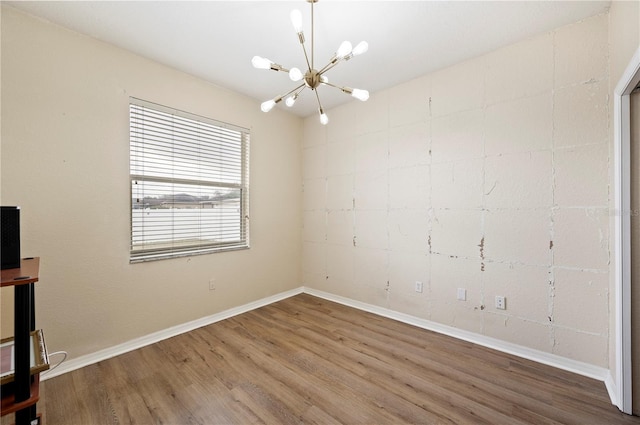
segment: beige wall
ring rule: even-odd
[[[612,1],[609,14],[610,18],[609,32],[611,83],[613,87],[617,84],[622,74],[629,63],[632,56],[640,45],[640,1]]]
[[[2,5],[2,162],[1,185],[2,205],[21,205],[22,255],[41,256],[41,280],[36,289],[38,326],[44,329],[50,351],[67,350],[73,358],[300,286],[301,168],[299,160],[303,120],[275,110],[267,116],[260,111],[258,102],[117,48],[25,15]],[[137,97],[251,129],[251,250],[129,265],[128,96]],[[3,289],[2,335],[11,334],[10,296]],[[209,291],[209,278],[217,279],[216,291]]]
[[[608,98],[608,14],[604,14],[538,36],[373,95],[367,103],[351,103],[328,112],[331,123],[322,129],[315,116],[306,119],[303,155],[303,258],[304,285],[462,329],[603,367],[609,367],[609,307],[610,253],[609,216],[610,114]],[[501,311],[493,307],[496,294],[507,297],[507,310]],[[467,289],[467,301],[456,301],[457,288]],[[414,292],[414,281],[424,281],[424,292]]]

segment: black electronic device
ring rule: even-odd
[[[0,247],[1,269],[5,269],[20,268],[20,208],[16,206],[0,206],[0,220],[1,224],[0,231],[0,235],[1,243]]]

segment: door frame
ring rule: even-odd
[[[640,81],[640,46],[636,51],[615,88],[613,95],[614,107],[614,147],[615,227],[615,291],[616,357],[615,361],[616,369],[615,381],[617,392],[617,398],[616,403],[619,409],[628,414],[632,414],[632,375],[631,338],[631,243],[630,226],[631,210],[630,197],[631,193],[630,182],[630,136],[631,132],[630,101],[630,94]]]

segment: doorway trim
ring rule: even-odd
[[[632,414],[632,380],[631,333],[631,249],[630,226],[631,210],[630,197],[631,193],[630,182],[630,136],[631,132],[630,107],[630,94],[640,81],[640,46],[636,51],[615,88],[614,93],[614,153],[615,159],[614,170],[615,204],[615,282],[616,356],[616,372],[615,381],[617,392],[617,399],[616,403],[619,409],[628,414]]]

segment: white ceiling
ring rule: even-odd
[[[308,51],[311,39],[311,3],[299,1],[92,1],[39,2],[9,1],[4,3],[63,26],[99,39],[261,101],[283,94],[295,87],[286,74],[252,68],[250,59],[255,55],[266,57],[287,68],[305,68],[304,54],[289,20],[290,10],[297,8],[302,11]],[[338,66],[327,73],[331,83],[365,89],[373,93],[526,38],[605,11],[610,5],[609,1],[357,1],[322,0],[314,5],[315,31],[315,68],[319,69],[329,60],[342,40],[349,40],[355,45],[362,40],[368,41],[370,51]],[[318,92],[325,110],[354,99],[331,87],[319,87]],[[306,89],[291,112],[304,117],[318,112],[315,96]],[[278,107],[286,108],[283,101]]]

